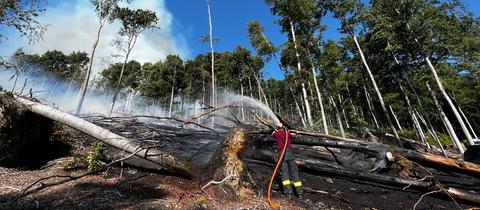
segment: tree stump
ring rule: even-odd
[[[219,146],[210,160],[207,166],[207,171],[209,175],[204,177],[202,181],[206,183],[212,180],[220,181],[228,177],[224,182],[217,186],[222,189],[216,191],[221,195],[223,191],[223,197],[228,197],[233,198],[250,196],[254,194],[251,188],[251,183],[249,182],[248,173],[242,160],[243,155],[247,146],[247,140],[248,138],[245,129],[240,127],[234,127]]]

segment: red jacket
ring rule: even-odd
[[[284,146],[285,138],[286,135],[284,134],[287,133],[288,135],[288,148],[291,148],[292,136],[291,132],[287,130],[287,132],[285,132],[285,129],[278,129],[280,130],[275,130],[272,134],[273,137],[276,141],[277,146],[277,150],[283,150]]]

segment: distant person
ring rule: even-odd
[[[281,171],[282,183],[285,196],[286,195],[291,198],[292,192],[293,194],[291,185],[294,186],[298,196],[300,199],[303,192],[302,187],[302,183],[299,176],[297,167],[294,161],[294,154],[291,148],[292,134],[288,129],[284,127],[282,123],[277,123],[275,131],[272,134],[273,138],[276,140],[277,148],[275,153],[279,158],[284,148],[284,146],[288,146],[287,147],[283,159],[281,167]],[[288,138],[288,143],[285,145],[285,140]]]

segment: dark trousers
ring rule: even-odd
[[[290,148],[287,148],[285,153],[281,167],[282,184],[284,189],[284,193],[288,194],[293,192],[291,187],[292,183],[295,187],[298,194],[302,192],[301,190],[302,184],[298,173],[298,169],[294,161],[294,157],[293,152]]]

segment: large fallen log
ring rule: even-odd
[[[155,163],[166,169],[176,172],[188,177],[192,177],[192,172],[188,169],[187,164],[171,155],[158,149],[153,149],[143,148],[138,144],[131,140],[111,132],[108,130],[82,119],[72,115],[60,111],[45,105],[19,97],[15,97],[16,100],[23,104],[32,112],[43,116],[73,128],[91,136],[120,150],[137,154],[135,155]]]
[[[386,186],[395,186],[403,190],[408,188],[424,192],[438,191],[442,191],[451,197],[457,200],[461,200],[471,204],[480,205],[480,194],[474,192],[452,187],[445,186],[436,181],[434,177],[429,177],[413,179],[399,177],[386,174],[372,172],[346,168],[328,161],[314,159],[302,157],[303,158],[297,158],[296,163],[300,169],[318,175],[348,178],[350,180],[356,180],[366,182],[382,184]],[[260,164],[272,167],[274,166],[273,152],[266,150],[259,150],[250,154],[246,161],[248,163]]]
[[[316,146],[323,146],[328,147],[348,149],[373,155],[380,161],[382,158],[386,158],[385,154],[388,150],[392,153],[400,152],[400,153],[410,160],[417,162],[429,163],[432,167],[439,168],[451,169],[470,174],[474,174],[480,177],[480,166],[476,164],[461,160],[453,159],[434,154],[398,148],[390,147],[386,145],[365,142],[361,142],[360,140],[353,141],[349,139],[344,141],[340,138],[331,138],[327,135],[308,132],[298,132],[299,135],[307,135],[309,138],[297,138],[292,141],[293,144]]]

